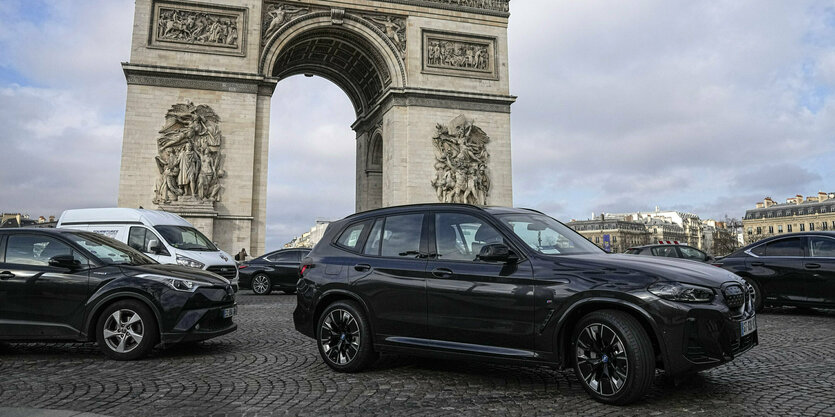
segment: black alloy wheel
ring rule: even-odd
[[[635,402],[645,395],[654,380],[655,372],[655,356],[651,342],[643,327],[635,318],[624,312],[612,310],[603,310],[588,314],[579,321],[573,333],[572,344],[575,373],[582,383],[585,390],[598,401],[609,404],[623,405]]]
[[[263,273],[260,273],[253,276],[251,283],[251,288],[253,292],[257,295],[269,295],[272,291],[272,283],[270,277]]]
[[[742,277],[746,284],[746,291],[749,293],[752,300],[755,312],[759,313],[762,311],[764,304],[763,299],[764,301],[763,295],[758,284],[751,278]]]
[[[318,319],[317,336],[320,354],[328,366],[339,372],[358,372],[368,367],[377,357],[372,347],[370,329],[364,313],[356,302],[344,300],[335,302],[327,307]]]
[[[146,305],[136,300],[124,300],[116,302],[104,309],[97,320],[96,331],[97,344],[102,352],[111,359],[120,360],[133,360],[145,356],[155,346],[159,336],[156,318]]]

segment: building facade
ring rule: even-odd
[[[608,252],[617,253],[625,252],[629,248],[635,246],[644,245],[650,243],[650,234],[646,227],[643,223],[613,218],[608,220],[604,215],[596,219],[577,221],[573,220],[566,225],[578,232],[590,241]]]
[[[778,203],[769,197],[756,204],[756,208],[747,210],[743,222],[745,245],[773,236],[788,233],[811,231],[820,231],[835,230],[835,193],[828,193],[820,192],[816,195],[805,198],[801,195],[788,198],[785,203]]]
[[[323,220],[317,220],[316,224],[308,231],[292,239],[291,241],[284,245],[284,248],[313,248],[322,238],[328,226],[332,222]]]

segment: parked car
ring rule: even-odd
[[[310,252],[310,248],[295,248],[275,251],[239,264],[239,284],[241,289],[251,289],[255,294],[262,295],[270,294],[273,289],[281,290],[287,294],[295,294],[297,282],[299,278],[299,270],[301,259]]]
[[[665,244],[652,244],[628,248],[625,252],[626,254],[652,256],[687,259],[702,262],[709,263],[715,260],[714,257],[692,246],[675,244]]]
[[[708,369],[729,361],[758,344],[755,313],[744,281],[730,272],[708,265],[661,258],[608,254],[557,220],[533,210],[441,204],[429,204],[387,208],[353,215],[330,225],[321,241],[302,262],[294,320],[296,330],[316,340],[321,357],[327,365],[338,372],[355,372],[367,368],[381,351],[435,356],[554,365],[573,369],[587,392],[600,402],[626,405],[641,398],[651,386],[658,367],[671,376]]]
[[[87,209],[67,210],[62,213],[57,224],[57,228],[69,228],[94,232],[117,240],[124,243],[163,264],[176,264],[210,271],[232,281],[237,289],[237,264],[229,254],[217,248],[215,244],[183,218],[175,214],[162,211],[126,208],[104,208],[102,209]]]
[[[765,305],[781,305],[835,308],[835,232],[807,232],[779,235],[753,243],[713,263],[742,277],[746,282],[750,292],[754,293],[755,305],[758,311]]]
[[[237,327],[232,318],[237,310],[234,291],[229,281],[212,273],[175,265],[163,265],[122,243],[95,233],[65,229],[1,229],[0,234],[0,341],[95,341],[106,356],[118,360],[132,360],[144,356],[156,345],[205,340],[234,331]]]

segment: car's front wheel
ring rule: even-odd
[[[154,315],[146,305],[136,300],[123,300],[108,306],[99,317],[96,328],[97,343],[101,351],[111,359],[122,360],[133,360],[145,356],[156,344],[158,337],[158,326]]]
[[[762,311],[764,305],[764,301],[763,294],[758,284],[752,279],[745,277],[743,279],[746,284],[747,290],[749,293],[753,303],[754,310],[758,313]]]
[[[642,398],[650,388],[655,376],[655,357],[651,340],[639,322],[629,314],[614,310],[602,310],[585,315],[575,327],[572,337],[572,350],[575,372],[587,392],[598,401],[609,404],[622,405],[629,404]]]
[[[270,294],[272,290],[272,286],[271,279],[265,274],[261,273],[256,275],[252,278],[251,287],[253,292],[257,295],[266,295]]]
[[[317,334],[318,346],[320,354],[328,366],[339,372],[358,372],[370,366],[377,357],[372,345],[370,327],[362,309],[356,302],[344,300],[335,302],[328,306],[318,319]]]

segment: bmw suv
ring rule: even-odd
[[[652,384],[657,368],[673,375],[701,371],[727,362],[758,344],[755,314],[745,283],[733,273],[711,266],[652,257],[609,255],[560,222],[534,210],[442,204],[429,204],[387,208],[353,215],[330,225],[323,238],[301,264],[294,319],[296,330],[316,340],[319,352],[325,363],[338,372],[357,372],[369,366],[381,352],[386,352],[551,365],[573,369],[586,391],[596,400],[611,404],[629,404],[642,398]]]

